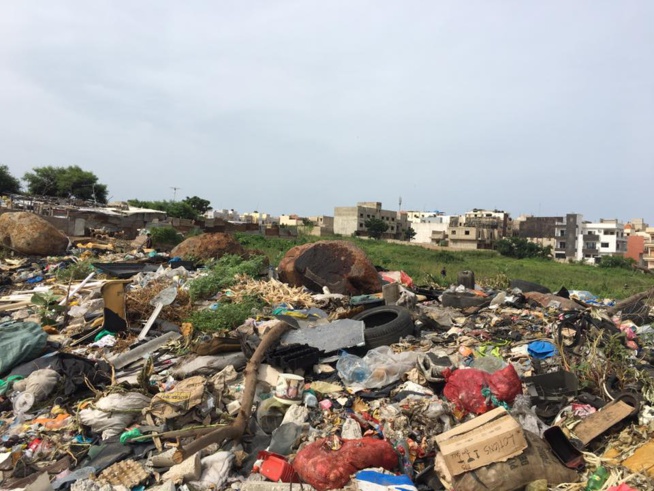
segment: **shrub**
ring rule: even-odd
[[[518,259],[531,258],[540,258],[549,259],[551,255],[552,250],[551,246],[544,247],[520,237],[508,237],[500,240],[496,242],[495,248],[501,255]]]
[[[636,262],[636,261],[631,258],[624,257],[622,256],[612,255],[610,256],[603,256],[599,263],[599,268],[610,268],[631,269]]]
[[[167,245],[170,246],[174,246],[182,242],[183,238],[181,234],[174,228],[169,226],[167,227],[156,227],[148,230],[150,231],[152,237],[153,247],[159,247]]]

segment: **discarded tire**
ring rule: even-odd
[[[473,293],[465,292],[458,293],[456,292],[449,292],[445,291],[441,297],[441,304],[445,307],[451,307],[463,309],[471,307],[476,307],[490,302],[490,298],[477,295]]]
[[[386,346],[399,341],[401,337],[405,337],[413,333],[414,329],[414,325],[409,310],[403,307],[397,306],[383,306],[370,309],[359,314],[353,317],[354,320],[360,320],[364,322],[365,326],[364,336],[366,344],[366,348],[370,349],[382,346]]]
[[[530,292],[535,292],[547,294],[551,293],[550,289],[540,284],[526,281],[517,279],[510,280],[510,288],[516,288],[520,289],[523,293]]]

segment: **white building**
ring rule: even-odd
[[[598,264],[603,256],[618,255],[623,256],[627,251],[627,239],[624,232],[624,225],[616,219],[602,219],[598,222],[583,221],[583,216],[579,214],[567,214],[563,222],[558,222],[555,227],[556,245],[554,253],[556,259],[574,259],[578,261],[583,260],[592,264]]]

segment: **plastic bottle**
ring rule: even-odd
[[[318,401],[316,395],[311,391],[305,391],[303,394],[303,402],[306,407],[312,408],[317,407],[318,403]]]
[[[601,466],[590,476],[587,482],[585,489],[585,491],[596,491],[601,490],[603,486],[609,477],[609,473],[605,467]]]
[[[342,352],[336,365],[340,378],[347,384],[362,384],[368,379],[371,374],[371,371],[369,367],[362,358],[343,352]]]

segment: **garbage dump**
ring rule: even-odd
[[[154,251],[115,252],[106,247],[71,248],[65,256],[6,256],[0,263],[4,285],[0,301],[0,488],[34,490],[209,490],[344,489],[359,490],[654,490],[654,400],[651,291],[630,298],[602,301],[585,290],[552,292],[520,279],[502,290],[479,287],[470,271],[462,273],[465,283],[426,293],[404,272],[381,272],[374,278],[369,260],[350,244],[323,241],[317,246],[299,248],[282,261],[284,284],[259,256],[236,251],[199,262]],[[330,269],[327,264],[343,251],[349,262]]]

